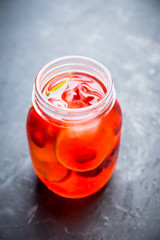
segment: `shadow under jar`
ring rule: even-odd
[[[82,198],[90,195],[96,192],[104,186],[109,180],[113,173],[117,160],[119,150],[122,121],[122,115],[120,106],[116,98],[114,86],[109,72],[103,65],[96,61],[85,57],[72,56],[57,59],[49,63],[42,68],[36,76],[32,97],[32,103],[29,110],[27,118],[27,133],[30,153],[34,170],[41,181],[53,192],[61,196],[69,198]]]

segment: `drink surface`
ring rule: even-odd
[[[102,99],[105,95],[107,90],[106,89],[104,85],[97,79],[86,75],[74,74],[75,75],[59,77],[53,80],[50,80],[43,89],[43,94],[47,100],[57,106],[65,108],[83,108],[94,104]]]
[[[56,118],[43,116],[43,113],[39,114],[32,105],[29,111],[27,119],[27,130],[30,152],[34,169],[38,176],[46,186],[54,192],[62,196],[70,198],[80,198],[85,197],[94,193],[104,186],[110,178],[114,170],[117,160],[119,149],[122,119],[121,109],[117,100],[116,100],[113,107],[109,112],[105,111],[99,116],[85,121],[72,122],[60,120]],[[55,79],[57,81],[49,81],[42,90],[44,97],[55,106],[74,109],[79,108],[86,108],[100,101],[105,95],[107,90],[103,84],[99,81],[86,75],[80,76],[75,74],[64,78]]]

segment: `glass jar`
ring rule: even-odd
[[[82,198],[90,195],[96,192],[100,189],[108,182],[112,175],[116,164],[118,155],[120,142],[122,121],[122,115],[120,106],[117,100],[113,83],[109,71],[103,65],[96,61],[85,57],[74,56],[70,56],[57,59],[45,65],[38,73],[35,80],[32,97],[32,103],[29,110],[27,120],[27,133],[30,153],[34,170],[41,181],[51,190],[58,195],[69,198]],[[60,77],[62,78],[68,76],[70,77],[75,76],[92,78],[105,86],[106,90],[105,96],[99,101],[89,106],[75,109],[57,106],[48,101],[45,97],[43,93],[45,87],[48,82],[54,81]]]

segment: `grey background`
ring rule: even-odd
[[[126,239],[133,240],[160,240],[160,106],[160,4],[160,0],[112,0],[87,1],[81,0],[77,1],[33,0],[22,1],[18,0],[0,0],[0,7],[0,152],[0,240],[20,239],[75,240],[122,240]],[[123,112],[123,127],[119,160],[112,178],[105,188],[96,194],[88,198],[79,200],[68,200],[57,196],[48,190],[37,178],[32,168],[26,139],[25,124],[27,113],[31,100],[32,87],[36,74],[42,66],[51,60],[66,55],[81,55],[93,58],[104,64],[111,72],[120,104]]]

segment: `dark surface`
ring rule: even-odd
[[[1,0],[0,5],[0,105],[0,126],[1,130],[0,139],[0,240],[24,239],[39,240],[43,239],[52,240],[128,240],[156,240],[160,239],[160,106],[160,1],[148,1],[144,0],[86,1],[82,0],[76,1],[32,0],[23,1],[17,0],[9,1]],[[68,200],[57,196],[48,190],[37,178],[32,168],[27,143],[25,128],[26,115],[31,101],[32,88],[35,76],[41,67],[50,60],[67,55],[84,55],[95,59],[107,66],[113,77],[118,98],[123,110],[123,128],[120,154],[118,163],[112,179],[105,188],[93,196],[82,200]]]

